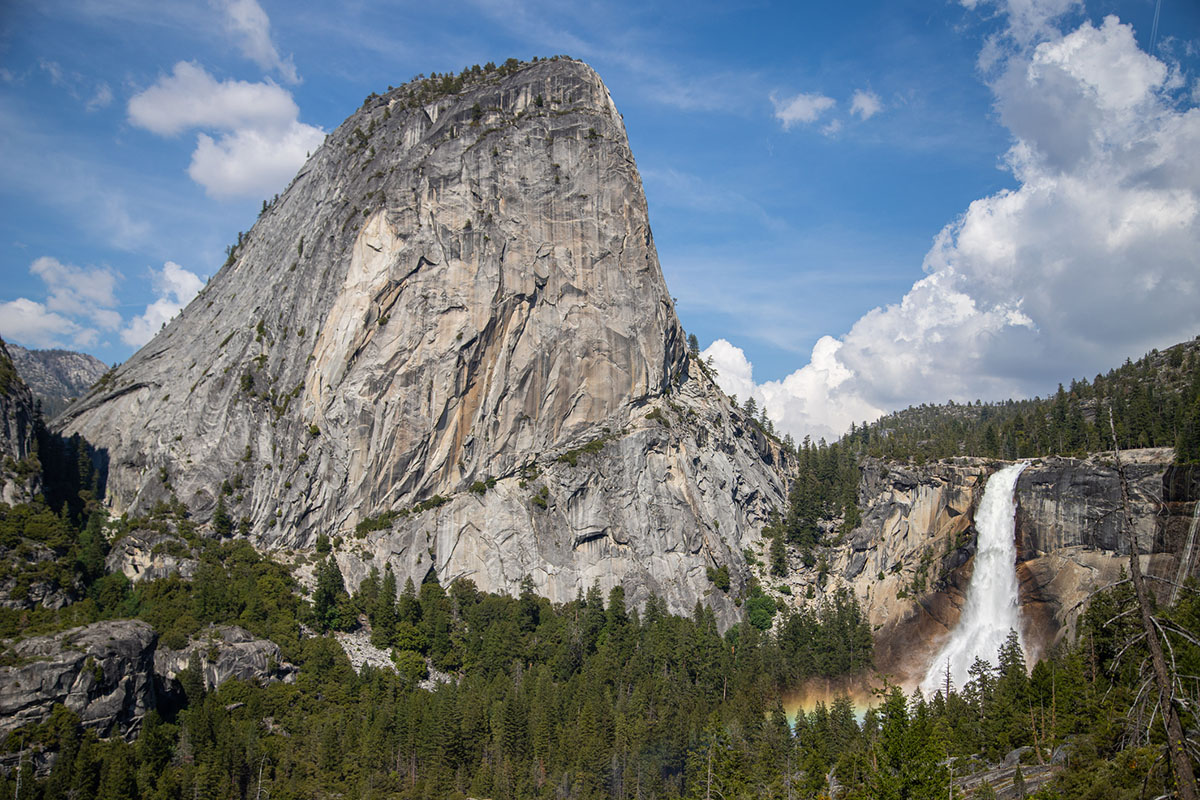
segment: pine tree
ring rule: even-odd
[[[231,536],[233,531],[233,521],[227,511],[224,494],[218,492],[218,497],[217,504],[212,517],[212,524],[214,533],[220,538],[227,538]]]
[[[339,599],[345,594],[344,579],[334,556],[331,554],[317,569],[317,583],[313,595],[313,611],[314,617],[320,626],[326,629],[340,627],[342,621],[339,614]]]

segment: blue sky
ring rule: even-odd
[[[67,346],[116,362],[128,357],[224,261],[224,247],[252,224],[263,199],[282,189],[309,149],[373,93],[422,73],[456,71],[470,64],[563,53],[588,61],[602,75],[623,115],[644,181],[660,260],[683,323],[715,359],[728,391],[756,398],[786,431],[834,436],[849,422],[911,403],[1034,394],[1200,332],[1200,146],[1200,23],[1200,7],[1192,0],[1093,2],[1030,0],[825,3],[715,2],[596,2],[324,3],[223,0],[165,4],[140,0],[14,1],[0,9],[0,333],[26,346]]]

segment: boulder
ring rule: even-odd
[[[121,736],[130,739],[135,737],[144,714],[156,705],[153,675],[154,651],[157,635],[147,623],[135,620],[115,620],[99,622],[54,634],[29,638],[13,643],[5,642],[11,664],[0,668],[0,736],[28,723],[39,723],[48,718],[54,705],[60,702],[80,717],[82,724],[102,737]]]
[[[174,575],[190,579],[199,567],[199,562],[190,546],[178,536],[151,530],[139,529],[126,534],[113,544],[105,561],[106,570],[111,573],[122,572],[133,583],[164,578]]]
[[[247,630],[237,626],[222,625],[207,628],[191,638],[186,646],[177,650],[160,645],[154,656],[153,669],[167,690],[171,691],[178,681],[180,673],[189,667],[193,653],[197,654],[206,690],[214,690],[230,678],[261,685],[277,681],[291,682],[295,679],[296,667],[283,660],[279,646],[269,640],[257,638]]]

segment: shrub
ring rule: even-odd
[[[713,583],[715,587],[726,593],[730,590],[731,584],[728,567],[727,565],[723,565],[715,569],[711,567],[707,568],[706,573],[708,580]]]
[[[393,660],[400,675],[413,684],[428,677],[428,670],[425,659],[418,653],[411,650],[401,650],[393,652]]]

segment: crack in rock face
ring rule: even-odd
[[[246,521],[259,548],[308,548],[322,532],[345,543],[337,551],[351,589],[373,567],[392,565],[400,579],[469,577],[483,590],[516,591],[526,574],[547,597],[571,600],[580,589],[624,585],[634,603],[660,593],[673,611],[690,613],[697,600],[713,605],[724,626],[741,616],[732,599],[704,580],[706,567],[728,565],[739,586],[749,578],[742,550],[758,540],[768,512],[783,505],[787,455],[745,420],[690,357],[658,263],[641,183],[620,116],[599,76],[583,63],[558,58],[483,79],[419,106],[406,86],[371,98],[333,133],[233,250],[229,261],[180,315],[147,345],[58,419],[61,431],[80,434],[107,452],[109,500],[114,512],[141,511],[175,495],[202,523],[211,517],[224,481],[238,485],[228,514]],[[645,418],[656,408],[671,425]]]

